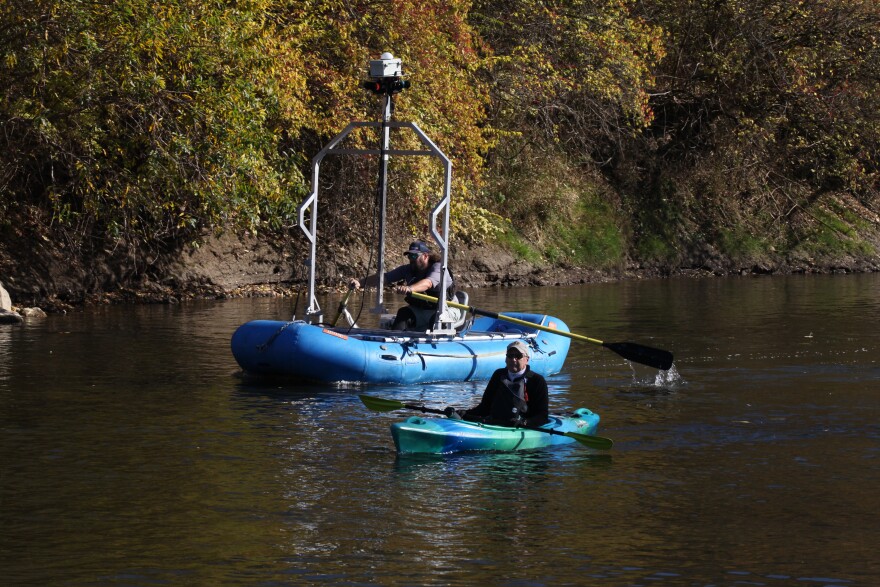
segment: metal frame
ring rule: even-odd
[[[312,160],[312,192],[298,207],[299,225],[310,242],[308,305],[306,311],[305,320],[310,323],[319,323],[323,321],[322,312],[315,296],[315,273],[317,242],[318,200],[320,164],[327,155],[381,155],[383,164],[381,178],[383,185],[378,261],[378,277],[376,305],[374,312],[383,312],[384,253],[385,167],[389,155],[414,156],[432,156],[440,159],[444,167],[445,178],[442,198],[431,211],[431,233],[442,254],[442,266],[440,291],[445,293],[448,260],[452,165],[449,159],[424,133],[415,123],[389,121],[391,96],[386,96],[386,118],[379,122],[352,122],[326,145]],[[379,128],[382,132],[382,149],[363,149],[339,148],[340,142],[354,130],[366,127]],[[389,128],[412,130],[427,150],[401,150],[389,148]],[[441,330],[440,317],[447,307],[444,293],[439,298],[437,318],[434,325],[434,331]],[[442,214],[442,233],[438,231],[438,217]],[[311,213],[307,223],[305,216],[307,212]]]

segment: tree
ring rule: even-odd
[[[872,1],[812,0],[706,1],[674,0],[655,2],[653,15],[669,29],[669,56],[657,75],[662,89],[652,103],[658,115],[652,129],[661,159],[703,164],[711,157],[726,177],[717,179],[715,195],[722,202],[748,200],[747,207],[770,208],[778,221],[796,204],[808,203],[831,191],[847,191],[868,205],[876,205],[878,194],[878,146],[880,133],[880,5]]]
[[[190,236],[207,227],[231,224],[256,229],[269,218],[279,224],[290,222],[291,200],[303,190],[296,154],[279,152],[277,136],[282,127],[307,124],[305,79],[290,63],[298,63],[296,52],[275,36],[269,12],[271,0],[251,0],[236,7],[190,0],[123,0],[105,3],[84,3],[61,0],[13,0],[0,7],[0,76],[4,81],[0,102],[0,180],[4,186],[1,205],[7,208],[21,201],[50,212],[54,222],[73,229],[77,238],[100,236],[153,246]]]
[[[648,92],[653,83],[652,69],[662,54],[662,30],[633,14],[633,4],[625,0],[551,2],[535,0],[476,1],[471,18],[492,51],[488,79],[493,94],[489,120],[500,136],[521,135],[527,140],[559,145],[567,151],[601,163],[619,135],[641,128],[652,120],[652,113],[648,107]]]
[[[294,40],[308,70],[309,106],[317,113],[313,127],[299,129],[303,147],[313,154],[350,120],[379,119],[379,99],[359,86],[366,77],[367,63],[387,50],[402,60],[405,77],[412,82],[411,88],[396,96],[394,119],[416,122],[453,161],[455,198],[458,203],[453,220],[457,236],[465,236],[462,223],[480,211],[473,206],[474,189],[482,178],[482,157],[487,145],[483,122],[488,93],[476,74],[482,63],[478,50],[481,42],[467,22],[467,0],[397,0],[393,2],[310,0],[287,3],[282,11],[283,35]],[[414,237],[427,235],[427,212],[439,198],[442,176],[437,162],[425,157],[396,158],[390,169],[389,209],[395,221]],[[359,233],[370,227],[367,204],[374,193],[377,162],[371,159],[359,160],[329,161],[328,188],[321,204],[335,210],[332,232],[344,238],[352,229]],[[378,138],[373,132],[352,136],[353,144],[376,147]],[[410,135],[401,133],[394,136],[395,148],[415,148]]]

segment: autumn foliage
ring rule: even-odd
[[[311,157],[351,120],[376,120],[379,101],[360,87],[368,60],[387,50],[402,58],[412,87],[396,99],[395,119],[415,121],[454,160],[456,237],[471,240],[525,236],[533,255],[610,266],[627,258],[689,263],[683,250],[707,246],[748,257],[770,247],[794,249],[831,231],[854,240],[850,230],[877,221],[880,130],[880,5],[873,0],[563,1],[515,0],[250,0],[231,3],[188,0],[120,0],[95,4],[68,0],[8,0],[0,8],[0,234],[20,217],[36,218],[74,242],[127,245],[137,251],[170,252],[210,230],[280,231],[295,225],[295,208],[309,188]],[[328,204],[336,211],[332,232],[361,237],[375,182],[375,161],[328,164]],[[430,160],[396,161],[390,187],[400,225],[416,236],[439,180]],[[377,139],[364,133],[351,139],[366,144]]]

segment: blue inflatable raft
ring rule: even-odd
[[[443,334],[325,326],[299,321],[254,320],[241,325],[231,339],[232,353],[240,366],[248,374],[322,382],[398,383],[407,384],[446,381],[487,380],[496,369],[504,366],[504,356],[508,345],[517,339],[525,342],[531,350],[530,368],[545,376],[560,372],[566,359],[570,343],[569,337],[492,318],[478,317],[466,331]],[[547,315],[511,313],[505,315],[565,333],[569,332],[567,325],[557,318]]]

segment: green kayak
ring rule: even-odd
[[[391,426],[392,437],[399,453],[423,453],[444,454],[465,451],[509,451],[531,449],[579,441],[595,448],[607,449],[611,447],[610,440],[593,436],[601,417],[586,408],[579,408],[573,414],[562,416],[556,415],[550,416],[550,422],[541,427],[511,428],[446,418],[427,418],[415,416]]]

